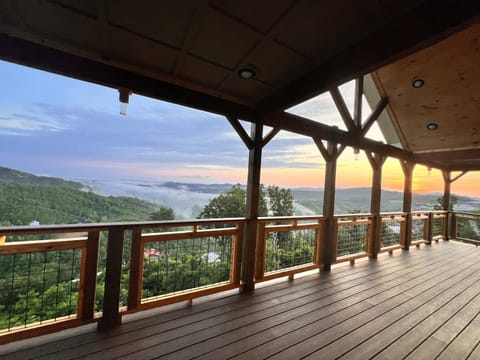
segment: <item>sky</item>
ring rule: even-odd
[[[127,117],[120,115],[117,90],[56,75],[49,73],[0,61],[0,76],[4,91],[0,100],[0,165],[40,175],[56,176],[69,179],[126,180],[139,180],[156,182],[173,181],[211,183],[246,183],[247,173],[248,151],[225,117],[131,94]],[[282,130],[263,150],[261,183],[290,187],[324,187],[324,162],[312,139]],[[348,147],[338,161],[337,187],[371,187],[371,170],[363,151],[357,158]],[[345,129],[329,95],[324,94],[288,110],[317,121]],[[444,191],[440,172],[434,170],[429,173],[425,167],[417,166],[414,175],[414,191],[419,192]],[[388,159],[383,168],[383,188],[403,191],[403,176],[398,160]],[[467,175],[453,185],[453,192],[479,196],[478,174]],[[349,107],[353,107],[353,84],[345,84],[340,89]],[[376,140],[383,140],[381,133],[375,125],[366,136]],[[364,101],[364,117],[370,112],[368,105]],[[242,123],[248,129],[249,123]]]

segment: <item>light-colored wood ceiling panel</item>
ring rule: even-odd
[[[229,18],[224,16],[212,9],[207,12],[208,21],[204,21],[199,25],[198,36],[196,40],[189,49],[191,53],[203,59],[207,59],[213,63],[233,71],[240,63],[245,56],[251,52],[258,41],[258,34],[252,30]]]
[[[137,0],[135,2],[124,0],[107,0],[107,5],[108,19],[111,24],[121,27],[176,48],[180,48],[186,32],[190,20],[195,10],[195,6],[192,6],[192,1],[184,0],[163,0],[159,1]]]
[[[379,85],[384,93],[389,97],[391,114],[402,134],[406,146],[414,151],[426,151],[436,149],[461,149],[478,147],[480,142],[480,25],[477,24],[464,31],[457,33],[446,40],[378,70]],[[411,83],[417,78],[421,78],[426,82],[422,88],[414,88]],[[438,123],[438,129],[433,131],[427,129],[426,125],[431,122]]]
[[[267,33],[280,17],[295,1],[291,0],[264,0],[260,1],[256,0],[245,0],[241,1],[233,0],[215,0],[211,2],[212,6],[218,8],[242,22],[254,28],[261,33]]]

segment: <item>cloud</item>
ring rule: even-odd
[[[33,113],[27,111],[23,113],[16,113],[0,116],[0,133],[4,135],[23,136],[30,135],[37,132],[58,132],[66,129],[66,126],[57,120],[39,112]]]

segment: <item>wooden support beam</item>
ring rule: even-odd
[[[320,63],[311,71],[287,84],[265,99],[257,105],[257,115],[265,115],[282,109],[286,109],[309,99],[345,82],[363,74],[369,73],[378,68],[415,52],[446,38],[454,32],[471,24],[476,18],[480,10],[480,3],[476,0],[455,1],[451,0],[428,0],[419,3],[366,37],[339,52],[334,56]]]
[[[243,239],[242,275],[243,287],[243,292],[250,292],[254,290],[255,263],[256,259],[257,235],[259,210],[260,188],[261,162],[262,157],[263,125],[259,123],[252,123],[251,128],[251,139],[253,139],[254,145],[249,152],[249,159],[247,185],[247,192],[246,215],[247,223],[245,227],[245,235]],[[263,241],[263,239],[258,239],[258,241]]]
[[[335,87],[330,90],[330,94],[334,102],[341,117],[347,128],[350,132],[355,132],[356,128],[354,121],[350,113],[342,95],[341,94],[338,88],[339,87]]]
[[[366,153],[373,171],[372,176],[371,207],[370,211],[373,216],[372,227],[372,234],[367,251],[370,258],[377,258],[378,254],[380,250],[382,230],[382,220],[380,215],[381,207],[381,188],[382,168],[385,161],[386,157],[381,154],[372,154],[368,152]]]
[[[122,265],[123,244],[124,236],[124,229],[119,227],[110,229],[108,236],[105,282],[103,308],[102,317],[98,323],[97,327],[98,331],[107,331],[117,327],[121,324],[121,316],[119,312],[120,289]]]
[[[337,144],[333,142],[329,141],[326,150],[328,155],[326,159],[326,164],[324,188],[323,217],[325,217],[324,232],[323,240],[320,245],[320,261],[322,264],[322,269],[325,271],[329,271],[331,267],[331,264],[335,262],[337,241],[336,224],[336,220],[334,216],[335,195],[336,173],[338,153]]]
[[[386,97],[382,97],[378,103],[373,111],[366,120],[362,126],[361,133],[360,131],[361,136],[365,136],[371,127],[378,118],[384,109],[387,107],[388,103],[388,98]]]
[[[281,129],[278,127],[274,128],[263,138],[262,144],[262,148],[266,146],[280,131]]]
[[[453,160],[480,160],[480,151],[477,149],[465,149],[463,150],[436,151],[423,152],[419,153],[414,153],[414,159],[418,162],[442,160],[446,159],[450,161]]]
[[[354,105],[353,120],[355,127],[359,130],[361,129],[362,123],[362,105],[364,86],[364,77],[363,75],[355,79],[355,88]]]
[[[240,123],[239,120],[231,116],[226,116],[228,120],[241,139],[244,143],[248,149],[252,149],[254,145],[253,141]]]
[[[389,157],[393,157],[405,160],[413,160],[412,152],[389,145],[384,144],[380,142],[364,138],[360,138],[340,129],[317,122],[294,114],[283,112],[278,112],[268,116],[263,119],[265,125],[276,127],[299,134],[311,137],[334,142],[335,143],[353,147],[376,153],[381,153]],[[436,167],[438,165],[431,165]]]
[[[401,239],[401,243],[402,249],[407,250],[409,249],[411,243],[412,227],[412,196],[413,174],[413,170],[415,166],[415,163],[401,160],[400,162],[404,175],[404,189],[403,206],[403,210],[406,214],[404,238]]]

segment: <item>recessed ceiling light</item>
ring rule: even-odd
[[[425,82],[424,80],[420,78],[417,78],[413,80],[412,85],[415,88],[420,88],[424,86]]]
[[[437,130],[438,128],[438,124],[433,122],[429,123],[426,126],[427,129],[430,130]]]
[[[244,67],[246,68],[240,68],[238,71],[238,76],[243,79],[251,79],[255,77],[256,73],[252,68]]]

